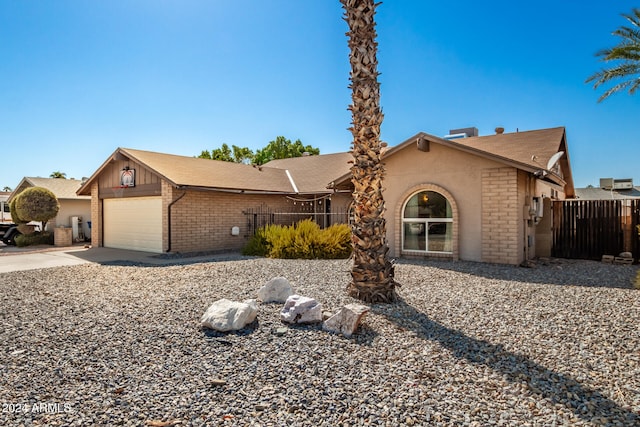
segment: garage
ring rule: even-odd
[[[155,197],[137,197],[104,199],[103,203],[104,241],[104,247],[107,247],[161,253],[163,249],[162,244],[162,198]]]

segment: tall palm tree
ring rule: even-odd
[[[386,225],[383,213],[385,209],[382,191],[382,182],[384,170],[381,160],[381,150],[380,131],[383,116],[380,106],[380,88],[377,69],[377,48],[375,24],[374,18],[376,5],[373,0],[341,0],[349,28],[348,36],[349,40],[351,72],[350,77],[352,93],[352,105],[348,108],[352,113],[352,126],[350,130],[353,136],[352,152],[354,159],[352,169],[354,220],[352,228],[353,259],[352,280],[347,287],[349,295],[367,302],[392,302],[396,297],[396,283],[394,279],[394,269],[388,257],[388,246],[386,240]]]
[[[632,10],[632,14],[622,14],[622,16],[628,20],[631,26],[623,26],[612,33],[621,39],[618,45],[611,48],[603,49],[596,53],[603,62],[616,61],[615,65],[609,68],[603,69],[595,73],[586,80],[586,83],[594,82],[594,89],[605,83],[616,81],[620,81],[609,89],[599,98],[598,102],[602,101],[614,93],[623,91],[628,89],[629,94],[633,95],[640,87],[640,9],[637,8]]]
[[[50,174],[50,178],[53,178],[66,179],[66,173],[58,171],[55,171]]]

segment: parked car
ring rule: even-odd
[[[12,223],[6,224],[8,223],[0,224],[0,241],[7,245],[15,245],[15,239],[18,235],[22,234],[18,229],[17,225]]]
[[[0,223],[0,241],[8,245],[16,245],[14,240],[17,235],[22,234],[18,230],[16,224],[10,223]]]

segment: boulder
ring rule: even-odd
[[[267,283],[258,290],[258,297],[262,302],[269,303],[269,302],[284,303],[288,297],[294,294],[292,286],[286,278],[282,277],[276,277],[267,282]]]
[[[349,337],[356,331],[364,316],[369,311],[369,307],[358,304],[348,304],[340,309],[340,311],[328,319],[323,324],[323,330],[336,333],[342,333],[344,336]]]
[[[296,324],[303,323],[318,323],[323,321],[322,305],[315,300],[315,299],[298,295],[292,295],[287,298],[281,312],[281,319],[283,322]]]
[[[256,300],[251,299],[243,302],[238,302],[225,299],[220,299],[212,304],[203,315],[201,319],[202,326],[222,332],[238,330],[253,322],[256,318],[258,309]]]

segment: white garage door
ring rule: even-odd
[[[136,197],[134,198],[104,199],[103,205],[104,237],[104,246],[108,247],[162,253],[162,202],[161,197]]]

